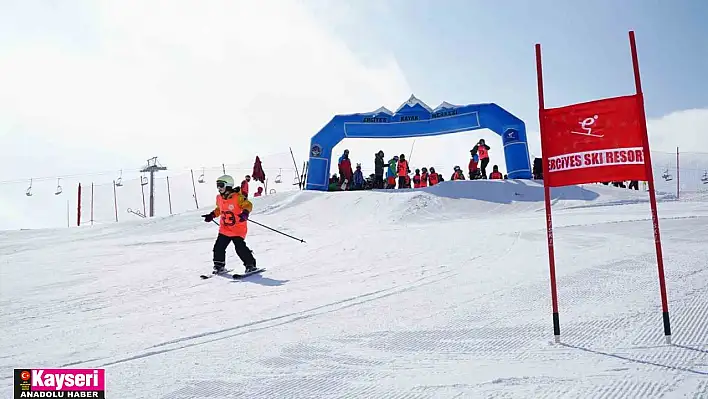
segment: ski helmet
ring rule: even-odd
[[[229,175],[223,175],[216,179],[217,182],[223,182],[226,188],[227,187],[233,188],[234,186],[234,182],[233,178]]]

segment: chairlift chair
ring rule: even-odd
[[[701,180],[703,183],[704,184],[708,184],[708,171],[707,171],[702,175]]]
[[[26,196],[32,196],[32,191],[31,193],[32,185],[32,178],[30,181],[30,184],[26,191]]]
[[[282,181],[282,177],[281,172],[282,174],[282,169],[283,168],[279,169],[279,173],[275,178],[275,183],[281,183]]]
[[[61,194],[63,190],[61,185],[60,184],[60,178],[58,178],[56,192],[55,190],[55,195],[57,195]]]
[[[115,185],[119,187],[123,186],[122,179],[122,169],[120,172],[120,175],[116,181]]]
[[[204,178],[205,174],[204,171],[204,167],[202,173],[198,179],[198,182],[201,183],[205,183],[205,179]]]
[[[141,176],[141,186],[144,186],[148,184],[148,178],[145,176]]]
[[[668,171],[668,169],[665,169],[661,177],[665,179],[665,181],[671,181],[673,179],[671,174]]]

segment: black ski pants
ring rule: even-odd
[[[375,174],[374,183],[374,188],[381,189],[385,188],[384,187],[383,171],[381,174]]]
[[[485,159],[481,159],[481,165],[480,165],[482,177],[483,179],[487,179],[486,167],[488,166],[489,162],[489,158],[483,158]]]
[[[252,254],[252,252],[247,246],[244,239],[241,237],[231,237],[221,234],[219,234],[214,245],[213,250],[214,256],[213,260],[215,265],[225,265],[226,253],[226,249],[228,248],[229,244],[233,242],[237,254],[245,266],[256,265],[256,261]]]

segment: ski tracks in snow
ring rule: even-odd
[[[449,278],[453,271],[447,270],[439,274],[437,278],[422,277],[412,282],[347,298],[305,310],[278,316],[266,318],[233,327],[194,335],[173,340],[152,346],[145,352],[132,356],[116,359],[100,364],[92,364],[90,367],[106,367],[148,357],[231,338],[283,325],[297,321],[328,314],[405,292]],[[89,367],[88,363],[81,366]],[[75,365],[83,363],[78,361]]]

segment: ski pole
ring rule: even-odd
[[[258,225],[270,230],[288,237],[300,242],[305,243],[307,242],[302,239],[300,239],[292,236],[280,231],[267,226],[257,222],[250,219],[247,219],[251,222]],[[214,220],[211,221],[217,225],[219,225],[219,223]]]
[[[302,243],[304,243],[306,242],[302,239],[297,238],[280,231],[267,226],[253,220],[249,219],[249,221],[272,231],[283,235],[293,239]]]

